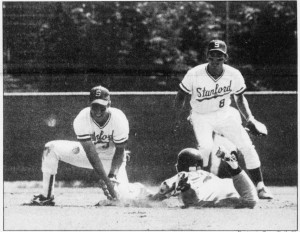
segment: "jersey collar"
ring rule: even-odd
[[[91,117],[93,122],[101,129],[103,129],[109,122],[111,118],[111,113],[109,110],[109,116],[107,120],[104,124],[105,125],[101,126],[95,121],[97,120],[93,120],[95,119]]]
[[[223,65],[223,70],[220,76],[216,79],[208,72],[208,63],[205,67],[206,72],[209,77],[215,82],[216,82],[224,75],[225,69]]]

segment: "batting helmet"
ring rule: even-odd
[[[176,166],[177,172],[185,171],[187,172],[191,170],[192,169],[198,169],[203,167],[203,158],[199,150],[192,148],[186,148],[179,152],[178,156],[177,157],[177,162],[175,166]]]

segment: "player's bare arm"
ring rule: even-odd
[[[237,94],[239,95],[234,95],[234,99],[239,110],[243,116],[246,120],[247,121],[253,117],[253,115],[252,114],[247,100],[243,94]]]
[[[86,153],[87,157],[97,174],[100,180],[103,180],[107,186],[109,192],[112,197],[116,199],[117,195],[114,189],[113,185],[107,175],[105,171],[102,163],[97,153],[94,144],[91,142],[93,141],[82,141],[80,142],[84,149]]]
[[[180,89],[179,89],[175,98],[174,106],[176,110],[181,110],[183,107],[187,97],[190,95],[188,94],[182,90]]]
[[[256,120],[252,114],[247,100],[242,93],[238,95],[235,95],[234,98],[239,109],[241,113],[244,117],[246,119],[247,123],[246,127],[245,127],[247,131],[256,136],[266,136],[268,133],[266,126],[262,123]]]
[[[182,119],[181,114],[182,116],[184,105],[190,101],[190,94],[189,94],[185,92],[181,89],[179,89],[175,98],[174,104],[175,112],[175,114],[174,123],[175,121],[174,130],[175,131],[177,130]]]
[[[125,154],[125,150],[126,142],[125,143],[119,144],[115,144],[116,146],[116,148],[114,156],[112,161],[111,168],[109,173],[109,177],[116,177],[118,174],[119,169],[124,159]]]

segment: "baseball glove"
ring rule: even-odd
[[[190,189],[191,187],[191,186],[188,182],[188,175],[185,174],[187,173],[182,172],[184,173],[179,173],[178,176],[179,179],[176,184],[177,186],[176,185],[176,190],[179,191],[184,192]]]
[[[250,133],[255,136],[266,136],[268,133],[266,126],[262,123],[254,119],[253,119],[249,121],[248,121],[245,127],[246,130]]]

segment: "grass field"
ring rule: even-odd
[[[175,198],[159,203],[155,203],[146,202],[138,204],[128,204],[121,206],[109,206],[95,207],[94,204],[101,200],[105,199],[99,188],[81,188],[75,187],[71,188],[61,187],[56,188],[56,206],[52,207],[42,207],[22,206],[22,203],[27,202],[32,198],[33,194],[38,194],[41,190],[41,182],[4,182],[4,230],[106,230],[215,230],[294,230],[298,230],[298,223],[297,218],[298,214],[297,195],[297,187],[270,187],[275,196],[274,200],[261,200],[254,209],[212,208],[194,208],[180,209],[178,200]],[[152,186],[153,190],[157,187]]]

